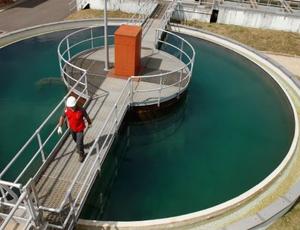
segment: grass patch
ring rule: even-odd
[[[203,22],[195,21],[187,21],[183,23],[183,24],[208,31],[225,36],[247,45],[254,48],[258,50],[293,55],[300,56],[300,33],[287,32],[263,29],[250,28],[238,26],[221,24],[212,24]]]
[[[284,215],[285,216],[279,219],[267,229],[270,230],[299,230],[300,228],[300,204],[298,200],[298,203],[293,207],[292,211],[291,211]]]
[[[103,10],[99,10],[88,9],[84,10],[78,11],[68,16],[65,20],[70,20],[83,19],[87,19],[98,18],[103,17]],[[129,18],[133,16],[135,14],[119,11],[108,11],[107,15],[111,18]]]

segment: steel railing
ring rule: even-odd
[[[177,0],[173,0],[168,6],[161,20],[160,27],[158,28],[163,29],[165,29],[166,25],[167,25],[174,11],[177,6],[178,2]]]
[[[193,69],[193,65],[195,56],[195,51],[191,44],[181,37],[174,33],[160,29],[156,29],[156,38],[155,42],[157,46],[161,46],[162,50],[177,58],[184,63],[184,65],[175,70],[164,73],[156,74],[152,75],[134,76],[131,77],[132,81],[132,94],[135,98],[139,98],[139,94],[151,94],[151,100],[147,100],[146,102],[135,101],[134,97],[132,100],[133,105],[139,105],[156,104],[159,106],[161,102],[168,100],[172,98],[177,97],[184,91],[189,84]],[[143,89],[141,82],[148,81],[153,82],[159,82],[159,84],[153,84],[153,87],[149,88],[147,85],[147,89]],[[166,84],[167,79],[171,79],[172,79],[171,83]],[[156,92],[156,97],[153,97],[153,92]],[[165,39],[162,39],[162,34],[164,34]]]
[[[155,0],[146,0],[142,2],[138,10],[130,19],[127,24],[133,24],[137,25],[142,26],[144,23],[152,13],[156,7],[157,5],[157,1]]]
[[[13,229],[14,228],[18,228],[29,229],[34,228],[40,226],[44,226],[46,225],[41,225],[40,220],[40,215],[38,209],[38,202],[34,186],[32,178],[31,178],[23,188],[20,184],[9,183],[1,181],[2,184],[6,184],[8,187],[2,187],[1,190],[5,190],[10,194],[9,190],[14,190],[14,192],[19,194],[19,195],[16,201],[9,200],[5,199],[5,200],[1,198],[0,204],[1,206],[1,211],[0,215],[4,220],[0,226],[0,230],[3,230],[9,228]]]
[[[118,128],[129,106],[139,104],[139,102],[135,100],[135,95],[156,92],[156,98],[154,104],[160,105],[161,102],[170,98],[178,96],[188,86],[192,72],[195,53],[194,49],[186,40],[175,34],[164,30],[157,30],[156,35],[156,42],[162,44],[165,49],[171,48],[176,51],[169,50],[170,54],[185,62],[184,66],[176,70],[161,74],[144,76],[132,76],[127,82],[110,112],[88,153],[86,158],[88,159],[90,155],[95,154],[97,156],[92,165],[89,165],[89,172],[84,174],[84,171],[87,167],[88,161],[84,162],[79,169],[61,203],[59,208],[55,210],[48,209],[47,207],[40,207],[44,210],[59,213],[68,205],[70,210],[66,216],[64,223],[60,226],[56,225],[48,225],[57,228],[64,228],[72,225],[79,214],[81,209],[81,205],[85,199],[93,182],[95,179],[97,174],[100,170],[108,150],[114,139],[114,135]],[[150,79],[150,78],[159,79],[160,84],[156,85],[152,88],[142,89],[139,86],[142,81]],[[171,36],[178,41],[175,45],[170,42],[163,40],[158,37],[162,33],[166,33],[166,37]],[[73,196],[77,179],[84,176],[84,181],[75,197]],[[171,85],[164,84],[165,80],[170,77],[174,77],[174,74],[176,79]],[[103,142],[100,143],[101,137],[105,137]],[[172,86],[174,90],[167,90],[171,88]]]
[[[72,228],[72,222],[70,225],[70,220],[72,216],[79,217],[80,211],[82,207],[80,204],[82,204],[88,193],[97,175],[101,168],[109,148],[113,142],[115,134],[126,112],[130,105],[131,93],[131,79],[128,79],[123,89],[114,105],[106,119],[102,128],[98,133],[86,157],[88,159],[92,154],[96,154],[96,158],[90,166],[89,164],[89,172],[85,175],[84,171],[87,167],[89,163],[88,161],[84,161],[81,165],[78,171],[66,193],[58,211],[59,212],[64,209],[65,205],[70,205],[70,211],[67,216],[63,224],[62,228],[68,227],[69,229]],[[77,194],[76,197],[72,197],[72,193],[75,188],[76,181],[84,174],[84,181]]]
[[[68,227],[72,227],[78,217],[79,213],[96,176],[99,171],[120,124],[129,106],[134,105],[144,105],[148,102],[141,102],[137,99],[139,94],[151,94],[153,99],[153,92],[155,100],[147,103],[160,105],[160,103],[171,98],[178,97],[186,88],[189,84],[193,68],[195,53],[194,49],[186,40],[175,34],[164,30],[160,29],[156,31],[156,38],[155,42],[164,52],[168,56],[172,55],[181,60],[184,65],[176,70],[154,75],[142,76],[134,76],[130,77],[111,110],[104,123],[87,155],[88,159],[92,154],[96,154],[96,159],[89,168],[88,174],[85,174],[84,181],[76,196],[73,197],[75,185],[78,178],[83,175],[83,170],[87,168],[88,160],[82,164],[67,191],[58,209],[56,209],[40,206],[36,197],[36,204],[31,205],[31,209],[38,209],[39,212],[47,211],[60,214],[68,205],[69,211],[66,215],[65,221],[60,225],[48,223],[48,226],[60,229]],[[42,140],[40,133],[57,112],[61,113],[65,101],[71,93],[76,92],[81,97],[89,99],[88,91],[87,70],[82,68],[78,67],[74,61],[74,57],[89,51],[103,46],[103,36],[94,36],[96,28],[91,27],[74,32],[65,37],[59,44],[58,49],[59,64],[62,77],[70,90],[48,116],[11,161],[0,174],[0,178],[5,174],[24,153],[25,150],[34,140],[38,142],[39,148],[32,158],[29,163],[25,163],[22,173],[12,182],[7,182],[0,179],[0,189],[2,200],[11,196],[12,187],[21,186],[19,182],[20,179],[38,156],[42,159],[42,164],[40,168],[34,176],[32,181],[36,180],[40,169],[47,163],[54,151],[62,142],[68,134],[68,129],[65,129],[62,136],[51,149],[50,154],[47,156],[43,150],[53,136],[59,125],[53,127],[46,138]],[[141,82],[150,80],[148,79],[153,79],[160,84],[153,84],[153,87],[145,89],[141,86]],[[15,200],[11,203],[9,202],[15,211],[17,209],[16,205],[21,206],[20,196],[21,192],[15,193]],[[36,189],[30,181],[30,190],[27,184],[24,188],[32,192]],[[37,215],[30,214],[31,218],[30,222],[36,221]],[[166,84],[166,80],[170,78],[174,78],[171,84]],[[166,40],[161,38],[163,33]],[[13,214],[6,217],[11,218]],[[110,38],[114,37],[110,34]]]
[[[156,35],[156,42],[163,45],[165,49],[170,48],[174,49],[177,52],[169,52],[181,60],[185,59],[186,64],[182,67],[176,70],[161,74],[144,76],[132,76],[127,82],[110,112],[88,153],[86,158],[93,154],[97,156],[92,165],[89,165],[89,172],[84,174],[84,171],[87,167],[88,161],[84,162],[79,169],[61,203],[59,208],[55,210],[44,207],[40,207],[44,210],[59,213],[68,205],[70,210],[66,216],[64,223],[61,226],[52,224],[48,226],[59,228],[71,227],[74,222],[73,218],[77,219],[81,209],[81,205],[85,199],[96,176],[100,170],[107,153],[108,148],[112,143],[114,139],[114,135],[118,128],[129,106],[140,104],[135,99],[134,95],[142,93],[156,92],[156,99],[154,103],[158,105],[163,101],[172,97],[177,97],[188,85],[192,72],[195,53],[194,49],[186,40],[175,34],[164,30],[157,30]],[[160,84],[150,89],[140,89],[139,84],[143,81],[152,78],[159,79]],[[171,36],[178,41],[175,45],[163,40],[158,37],[160,33],[166,33],[166,37]],[[76,181],[84,175],[84,181],[75,197],[72,196],[75,189]],[[169,76],[173,77],[177,74],[177,80],[170,85],[165,85],[164,82]],[[173,86],[173,90],[163,93],[166,91]],[[101,137],[105,137],[103,142],[100,143]]]
[[[76,87],[74,88],[74,92],[80,96],[87,99],[90,97],[88,93],[87,86],[87,79],[86,75],[88,70],[78,67],[75,63],[71,63],[74,57],[93,49],[100,48],[104,47],[104,36],[94,36],[99,32],[95,31],[98,27],[89,27],[74,32],[65,37],[59,44],[57,50],[61,75],[64,81],[67,86],[72,86],[76,83],[78,83]],[[108,41],[111,45],[113,40],[114,35],[109,33],[108,37]],[[79,83],[77,79],[81,79],[82,76],[84,76]],[[81,88],[84,87],[84,90]]]
[[[17,186],[20,182],[25,182],[20,180],[22,179],[26,181],[27,178],[23,178],[26,174],[27,170],[32,166],[33,163],[39,156],[42,163],[41,167],[45,163],[47,159],[55,149],[60,142],[65,138],[66,130],[58,141],[56,145],[50,149],[48,156],[47,157],[44,150],[47,144],[51,145],[50,140],[55,136],[58,125],[52,128],[48,136],[42,140],[41,136],[41,132],[48,127],[49,123],[52,127],[52,123],[54,117],[56,121],[57,120],[55,115],[60,114],[67,98],[73,91],[80,82],[86,75],[82,75],[79,79],[64,97],[52,111],[48,116],[36,130],[32,136],[28,140],[21,148],[0,174],[1,181],[0,182],[0,187],[4,185],[4,180],[2,179],[10,168],[15,164],[18,159],[24,155],[30,146],[34,142],[38,142],[38,148],[30,160],[30,161],[25,164],[21,173],[20,172],[14,180],[13,178],[13,184]],[[86,87],[82,88],[85,92]],[[20,167],[18,164],[18,168]]]
[[[178,4],[178,1],[177,0],[173,0],[168,6],[161,20],[160,27],[159,25],[159,29],[164,29],[162,30],[166,29],[166,27],[170,20],[172,16],[174,11],[176,8]],[[161,35],[161,34],[159,34],[158,36],[160,39]]]

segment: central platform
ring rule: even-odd
[[[185,65],[183,62],[166,52],[143,47],[141,50],[141,66],[138,76],[131,76],[137,79],[133,83],[133,87],[136,92],[133,97],[133,102],[135,106],[139,106],[157,104],[158,96],[157,90],[162,86],[167,88],[161,91],[162,102],[164,98],[169,99],[170,95],[176,96],[176,92],[183,88],[187,83],[188,79],[181,82],[181,87],[179,84],[181,77],[183,80],[187,73],[184,69]],[[90,51],[81,54],[73,58],[71,62],[76,66],[87,70],[88,88],[89,96],[96,97],[99,95],[95,92],[101,89],[101,84],[108,78],[114,78],[116,80],[124,81],[129,77],[125,76],[120,76],[115,74],[114,64],[115,56],[114,47],[109,47],[110,68],[109,72],[104,70],[105,62],[105,51],[103,48]],[[79,72],[76,76],[76,70],[69,67],[68,71],[75,79],[79,79],[80,75]],[[182,73],[174,70],[183,69]]]

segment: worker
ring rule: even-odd
[[[83,162],[85,157],[84,154],[84,146],[83,142],[84,136],[85,123],[83,118],[85,118],[89,125],[89,127],[91,126],[92,122],[87,113],[86,114],[86,110],[78,106],[77,107],[76,98],[72,96],[70,96],[69,98],[68,96],[66,103],[66,107],[62,116],[60,117],[57,131],[60,136],[62,133],[62,126],[66,117],[67,117],[68,123],[73,140],[76,142],[76,150],[79,155],[79,162]]]

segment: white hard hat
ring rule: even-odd
[[[68,107],[74,107],[76,104],[76,98],[73,96],[71,96],[67,98],[66,105]]]

